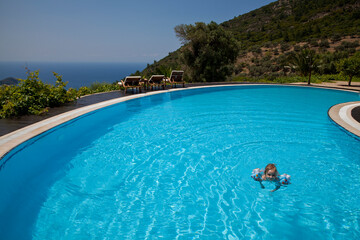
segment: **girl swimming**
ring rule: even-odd
[[[262,181],[269,181],[275,183],[276,188],[270,191],[273,192],[279,189],[281,185],[286,185],[290,184],[290,179],[291,175],[285,174],[280,175],[275,165],[271,163],[266,166],[265,170],[262,170],[259,168],[254,169],[251,176],[254,180],[259,182],[261,187],[264,188],[266,187],[262,184]]]

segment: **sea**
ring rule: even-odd
[[[62,76],[62,80],[68,83],[66,88],[79,88],[83,86],[89,86],[93,83],[99,82],[100,83],[112,83],[120,80],[131,74],[135,73],[137,70],[142,71],[147,65],[147,63],[119,63],[109,62],[107,63],[103,62],[99,63],[93,62],[0,62],[0,80],[10,77],[17,78],[26,79],[28,70],[32,71],[39,70],[39,77],[44,83],[55,84],[56,80],[52,72],[55,72]]]

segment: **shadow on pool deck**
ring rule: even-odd
[[[82,97],[75,102],[69,103],[63,106],[49,109],[49,112],[44,115],[39,116],[31,115],[24,116],[16,118],[8,119],[0,119],[0,137],[14,131],[32,124],[68,111],[101,102],[125,96],[122,91],[111,91],[113,92],[102,93],[90,95]],[[345,82],[336,82],[334,83],[313,84],[310,86],[321,87],[325,87],[336,88],[346,90],[351,90],[360,91],[360,87],[359,83],[354,83],[353,86],[347,86]],[[248,84],[250,83],[228,82],[217,82],[215,83],[196,83],[186,84],[186,87],[188,87],[214,85],[241,84]],[[360,107],[356,107],[358,108],[353,109],[352,114],[354,119],[360,122]],[[295,85],[308,86],[304,83],[297,83],[289,85]],[[131,91],[125,95],[127,96],[132,95]]]

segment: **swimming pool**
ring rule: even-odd
[[[280,86],[228,86],[169,92],[128,101],[90,113],[53,129],[17,147],[1,160],[0,181],[0,235],[6,239],[86,239],[90,238],[125,239],[150,239],[154,238],[177,239],[199,238],[204,239],[271,239],[335,239],[344,238],[355,239],[360,237],[359,221],[360,217],[360,143],[359,138],[347,133],[331,122],[326,111],[336,103],[360,100],[359,94],[334,90]],[[263,168],[270,162],[276,163],[280,172],[292,175],[292,184],[273,193],[268,192],[274,187],[268,184],[264,190],[250,178],[251,170],[257,167]]]

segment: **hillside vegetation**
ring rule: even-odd
[[[254,45],[259,44],[263,45],[267,42],[293,42],[310,41],[314,39],[330,39],[339,40],[339,37],[346,36],[354,36],[360,33],[360,2],[356,0],[318,0],[314,1],[306,0],[281,0],[258,9],[225,22],[221,24],[233,33],[238,40],[240,40],[245,49]]]
[[[237,57],[230,76],[225,80],[254,80],[265,79],[271,81],[282,79],[287,76],[294,76],[295,70],[290,65],[290,57],[306,47],[313,50],[318,54],[319,62],[314,70],[316,74],[324,75],[334,75],[339,73],[336,64],[342,59],[348,58],[360,49],[360,2],[355,0],[319,0],[315,1],[303,0],[280,0],[220,24],[225,30],[231,33],[238,42],[240,50]],[[178,69],[191,70],[185,63],[183,55],[188,49],[188,44],[184,44],[181,48],[157,62],[148,65],[141,74],[147,76],[152,74],[163,73],[165,69]],[[188,76],[187,81],[198,81],[193,77]],[[330,76],[325,79],[333,79],[335,76]]]

